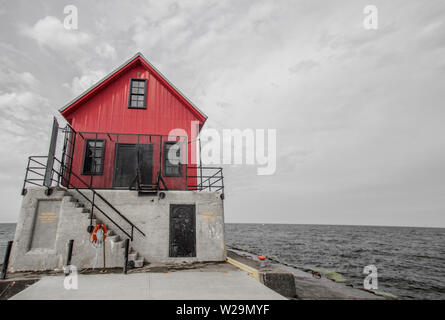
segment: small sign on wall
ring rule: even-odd
[[[39,200],[37,208],[35,215],[34,224],[31,240],[30,250],[37,249],[54,249],[59,217],[59,213],[60,207],[61,202],[53,200]]]
[[[203,219],[209,222],[214,220],[215,216],[214,212],[205,212],[201,214],[202,219]]]
[[[57,218],[57,213],[55,212],[43,212],[41,213],[40,213],[39,217],[38,217],[41,223],[54,223]]]

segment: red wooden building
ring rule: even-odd
[[[222,168],[202,167],[200,160],[200,143],[199,134],[207,117],[194,105],[139,53],[60,110],[68,125],[62,129],[54,119],[48,156],[29,156],[22,192],[24,198],[16,233],[16,240],[12,264],[16,270],[43,270],[59,268],[66,248],[65,239],[75,240],[77,250],[74,254],[76,267],[94,267],[97,254],[90,244],[90,234],[99,224],[106,223],[112,245],[108,253],[104,252],[103,262],[108,261],[110,267],[127,266],[130,260],[137,266],[143,266],[144,261],[173,262],[186,258],[190,261],[225,261],[223,200],[224,192]],[[56,144],[61,131],[64,144]],[[49,212],[55,218],[48,222],[46,218]],[[27,254],[34,246],[37,250],[32,255]],[[123,253],[116,249],[126,247]],[[30,184],[37,187],[26,189]]]
[[[66,134],[62,167],[66,168],[62,185],[83,188],[86,182],[90,188],[103,189],[135,188],[140,189],[167,188],[171,190],[192,190],[198,187],[197,179],[202,173],[197,168],[196,162],[197,149],[197,135],[207,119],[206,115],[195,106],[157,70],[141,53],[137,54],[88,90],[62,108],[60,112],[70,125],[70,130]],[[178,130],[175,134],[171,134],[174,129]]]

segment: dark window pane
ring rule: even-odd
[[[96,148],[93,153],[95,158],[101,158],[102,156],[102,149],[100,148]]]
[[[181,177],[181,152],[180,144],[178,143],[166,142],[164,145],[164,176]]]
[[[179,172],[180,168],[177,166],[172,167],[170,166],[166,166],[165,169],[165,174],[168,175],[172,176],[176,176],[180,175],[180,170]]]
[[[146,80],[143,80],[131,79],[131,87],[130,92],[129,107],[136,108],[145,108],[146,83]]]
[[[87,141],[84,158],[83,174],[101,174],[103,166],[104,149],[105,143],[103,140],[99,140],[89,139]]]
[[[93,141],[95,140],[89,140],[88,145],[89,143],[89,147],[95,148],[94,147],[98,148],[102,147],[103,143],[103,141],[97,141],[99,140]]]

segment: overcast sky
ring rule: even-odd
[[[52,116],[71,99],[133,55],[139,50],[209,117],[206,128],[271,128],[277,130],[277,172],[270,176],[256,176],[256,166],[225,166],[226,190],[225,215],[228,222],[400,225],[445,227],[445,2],[441,0],[328,1],[324,0],[274,1],[158,1],[10,1],[0,0],[0,180],[2,208],[0,222],[16,222],[21,200],[20,192],[27,156],[47,154]],[[64,5],[76,4],[79,14],[79,30],[64,30]],[[376,5],[379,11],[379,30],[365,30],[363,8],[369,4]]]

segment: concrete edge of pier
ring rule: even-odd
[[[269,261],[262,264],[254,254],[232,248],[227,250],[227,262],[245,271],[252,277],[278,293],[290,299],[303,300],[372,300],[397,299],[396,296],[386,293],[369,291],[364,289],[351,287],[342,282],[337,282],[327,274],[312,272],[308,272]]]

